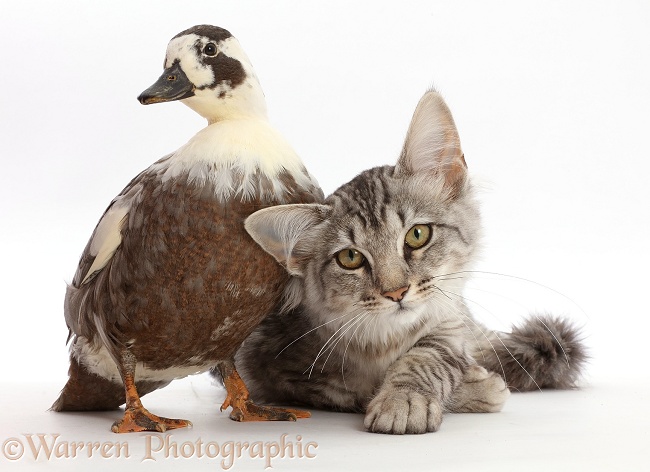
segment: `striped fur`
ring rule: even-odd
[[[480,351],[500,342],[497,333],[490,332],[474,321],[461,296],[466,278],[449,275],[470,269],[478,252],[481,228],[478,209],[451,114],[438,94],[432,91],[424,95],[415,112],[398,164],[367,170],[339,189],[322,204],[277,206],[258,211],[247,219],[246,228],[253,238],[294,276],[287,288],[285,309],[268,317],[244,343],[236,356],[236,363],[255,400],[283,404],[296,404],[332,410],[365,412],[365,427],[372,432],[400,434],[436,431],[440,427],[443,412],[499,412],[510,392],[496,367],[507,348],[482,356]],[[529,338],[514,333],[505,340],[519,343],[529,371],[544,374],[552,369],[534,369],[540,358],[526,351],[525,344],[534,344],[541,334],[537,331]],[[345,256],[360,253],[365,261],[357,268],[349,269],[336,260],[340,251]],[[412,248],[407,235],[424,225],[431,234]],[[555,383],[537,382],[546,386],[568,386],[575,378],[559,372]],[[506,362],[506,377],[521,366]],[[574,333],[568,326],[559,339],[570,338]],[[527,382],[519,372],[515,381]]]

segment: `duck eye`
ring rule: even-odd
[[[412,249],[417,249],[423,247],[429,240],[431,236],[431,227],[428,225],[415,225],[408,231],[405,237],[405,244]]]
[[[336,259],[338,263],[342,268],[350,270],[360,268],[365,262],[365,257],[357,250],[352,248],[348,248],[341,251],[337,254]]]
[[[213,43],[207,43],[203,49],[203,53],[209,56],[214,56],[217,52],[217,48],[215,44]]]

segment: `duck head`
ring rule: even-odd
[[[207,25],[198,25],[184,31],[173,37],[167,48],[163,73],[155,83],[139,95],[138,100],[144,105],[156,103],[179,100],[207,119],[210,124],[225,119],[254,115],[266,117],[266,106],[262,90],[249,60],[236,38],[228,31],[219,27]]]

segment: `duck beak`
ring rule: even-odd
[[[176,61],[171,67],[167,68],[155,83],[140,94],[138,98],[139,102],[144,105],[185,99],[194,95],[195,86],[188,78],[180,67],[180,62]]]

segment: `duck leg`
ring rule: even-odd
[[[235,421],[296,421],[297,418],[307,418],[311,416],[310,412],[302,410],[263,406],[254,404],[249,398],[249,392],[243,381],[236,370],[233,361],[222,361],[217,364],[216,368],[221,376],[227,391],[227,396],[220,409],[222,411],[229,407],[233,407],[229,417]]]
[[[167,430],[191,426],[191,422],[187,420],[166,418],[155,415],[146,410],[143,406],[137,391],[134,378],[135,374],[136,358],[130,351],[124,350],[121,357],[122,362],[118,366],[121,374],[125,389],[126,399],[125,411],[123,419],[115,422],[112,426],[111,430],[115,433],[150,431],[164,432]]]

